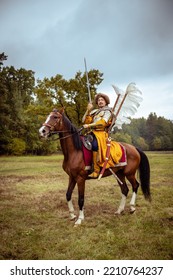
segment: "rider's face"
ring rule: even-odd
[[[99,97],[98,100],[98,102],[97,103],[99,108],[101,108],[105,106],[106,106],[106,102],[104,98],[103,97]]]

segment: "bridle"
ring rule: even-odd
[[[61,126],[62,122],[61,118],[58,119],[57,113],[59,112],[53,112],[49,115],[52,116],[53,116],[53,115],[57,117],[55,118],[57,118],[53,124],[43,123],[43,126],[45,126],[49,128],[49,135],[51,136],[55,134],[63,133],[67,133],[72,131],[70,130],[54,130],[55,127],[58,123],[59,121]],[[80,128],[76,131],[73,133],[71,133],[65,136],[60,137],[60,136],[59,134],[59,138],[54,139],[57,140],[61,140],[72,136],[80,132],[83,128],[82,126],[81,128]],[[60,113],[59,115],[62,117],[62,116]]]

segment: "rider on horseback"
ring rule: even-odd
[[[84,124],[83,127],[87,129],[91,129],[92,133],[91,134],[93,137],[92,144],[93,156],[94,172],[89,175],[90,178],[98,178],[100,170],[100,166],[104,166],[103,165],[106,159],[107,144],[108,134],[108,129],[111,124],[112,114],[111,108],[109,107],[110,101],[108,96],[102,93],[100,93],[95,96],[95,102],[98,107],[98,109],[91,110],[93,109],[93,104],[91,103],[88,104],[87,110],[82,120]],[[120,158],[121,154],[121,150],[118,145],[119,150],[115,152],[118,152],[118,158]],[[111,163],[108,167],[115,164],[115,163],[111,162]]]

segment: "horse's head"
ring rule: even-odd
[[[64,109],[62,109],[59,111],[56,109],[54,109],[49,115],[46,120],[45,122],[39,130],[40,136],[46,138],[51,135],[52,132],[56,131],[61,132],[62,128],[63,130],[62,123],[62,115],[64,111]]]

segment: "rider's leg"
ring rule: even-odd
[[[97,140],[94,134],[93,135],[92,147],[93,153],[93,163],[94,171],[87,177],[94,178],[98,178],[100,170],[100,168],[97,162],[98,150],[98,145]]]
[[[100,170],[100,168],[98,164],[97,163],[97,151],[93,151],[93,159],[94,171],[87,177],[94,178],[98,178]]]

